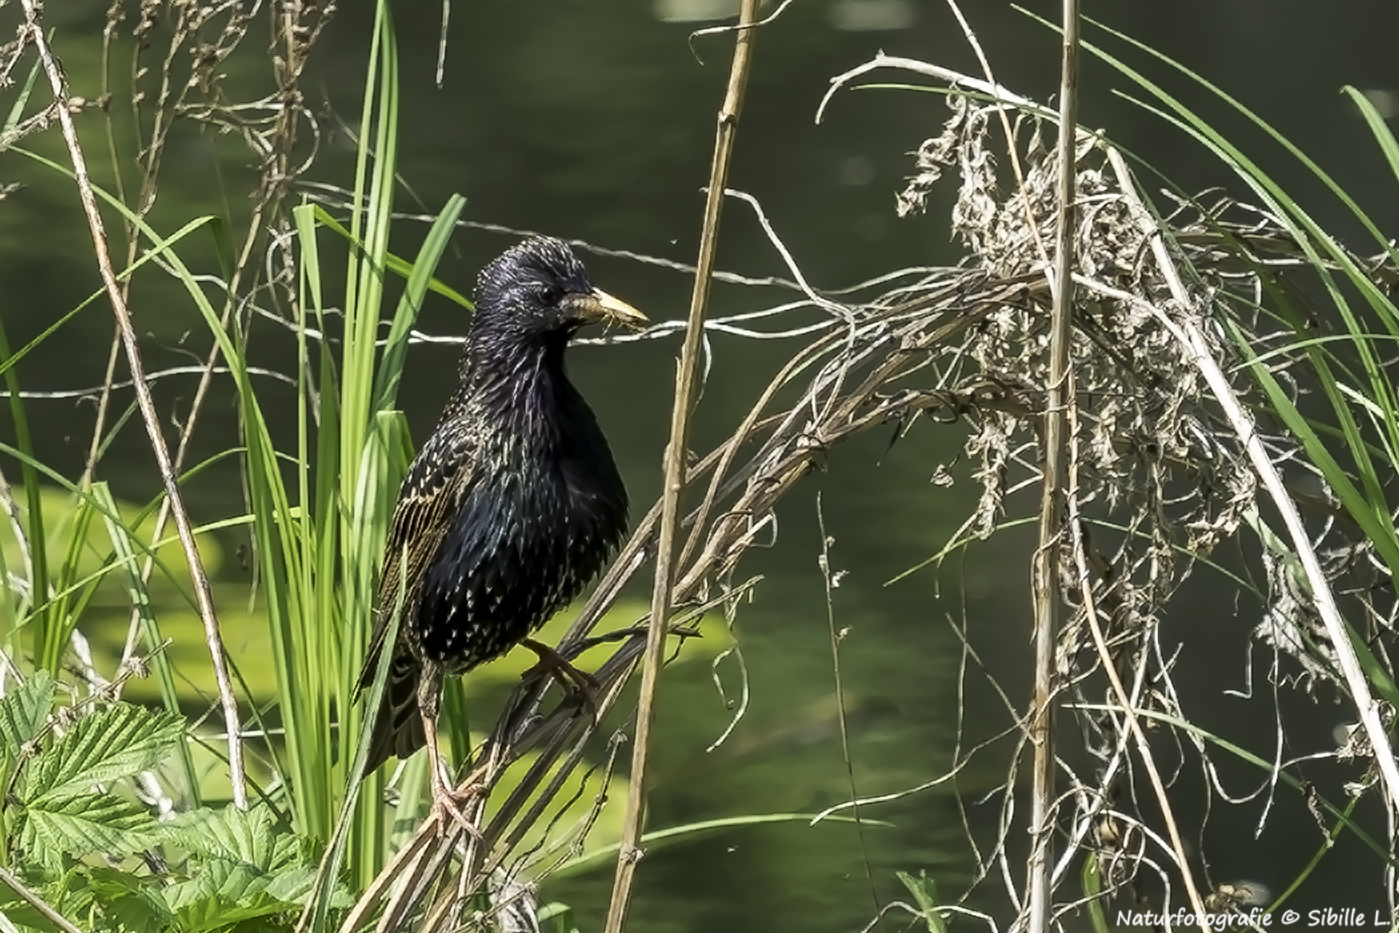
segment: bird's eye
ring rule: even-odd
[[[545,304],[551,306],[559,304],[563,299],[565,295],[564,289],[555,285],[549,285],[543,287],[540,293],[540,297]]]

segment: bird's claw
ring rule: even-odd
[[[453,822],[469,835],[480,842],[484,838],[481,830],[465,817],[454,798],[449,797],[439,798],[433,800],[431,818],[436,826],[435,834],[439,840],[445,835],[448,827]]]
[[[436,823],[436,835],[439,839],[444,836],[451,822],[455,822],[464,831],[478,841],[483,839],[482,831],[463,814],[459,804],[470,800],[484,788],[474,783],[459,791],[453,791],[439,775],[432,782],[432,792],[431,818]]]
[[[539,661],[523,673],[522,678],[527,680],[537,676],[549,675],[553,677],[567,693],[578,699],[582,706],[587,709],[594,724],[598,722],[600,707],[597,699],[598,683],[592,676],[576,667],[552,649],[532,639],[527,639],[521,644],[538,654]]]
[[[600,707],[597,698],[598,682],[587,673],[569,665],[558,671],[562,678],[555,675],[566,692],[577,699],[589,713],[594,723],[598,720]]]

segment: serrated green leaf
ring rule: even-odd
[[[183,912],[203,901],[218,901],[228,906],[252,901],[264,891],[269,880],[267,875],[246,863],[223,859],[210,859],[201,863],[191,879],[168,887],[162,892],[166,902],[174,911]]]
[[[210,933],[214,931],[225,931],[242,922],[270,916],[288,911],[287,905],[241,906],[227,903],[218,898],[196,900],[175,913],[175,927],[184,933]]]
[[[94,786],[149,769],[173,752],[182,735],[184,723],[180,717],[119,702],[82,718],[26,771],[22,799],[27,805],[45,807],[49,803],[89,793]]]
[[[244,863],[215,858],[202,863],[196,876],[190,880],[162,889],[161,895],[175,916],[176,927],[189,933],[227,929],[235,923],[291,911],[297,906],[274,895],[269,890],[276,879]],[[309,878],[304,885],[309,889]]]
[[[18,749],[35,738],[50,712],[55,694],[55,682],[47,671],[38,670],[8,695],[0,699],[0,740],[7,749]]]
[[[185,870],[190,879],[161,890],[166,905],[175,916],[175,925],[182,931],[226,931],[255,929],[260,919],[291,911],[304,904],[316,875],[296,835],[275,832],[275,816],[263,806],[247,812],[230,807],[219,810],[200,809],[161,826],[165,841],[190,853],[191,859]],[[334,906],[348,906],[349,897],[337,889]]]
[[[87,794],[31,805],[24,807],[20,841],[26,856],[52,868],[58,865],[62,854],[80,857],[94,853],[127,854],[138,852],[156,843],[159,837],[155,820],[139,803],[113,795]]]
[[[84,869],[70,863],[62,877],[37,886],[37,892],[44,901],[59,914],[67,918],[86,917],[91,915],[96,899],[89,883],[88,875]],[[50,933],[54,928],[46,919],[37,925],[38,929]]]
[[[7,886],[0,884],[0,916],[7,917],[11,923],[22,930],[35,929],[51,929],[51,926],[45,918],[27,902],[22,899]],[[5,928],[0,925],[0,931]]]
[[[314,884],[316,876],[316,868],[309,866],[305,866],[280,873],[271,879],[265,891],[267,895],[287,904],[303,905]],[[349,906],[348,898],[344,897],[344,891],[339,891],[340,898],[339,902],[333,897],[331,906]]]
[[[273,819],[265,807],[256,807],[252,810],[240,810],[230,806],[220,810],[194,810],[165,825],[165,831],[173,843],[198,855],[248,864],[259,871],[275,871],[290,864],[273,831]]]
[[[127,933],[155,933],[169,928],[174,920],[173,915],[158,894],[157,881],[98,865],[91,870],[91,888],[106,917],[119,929]]]

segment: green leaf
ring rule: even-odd
[[[304,905],[316,881],[317,870],[309,865],[279,874],[272,878],[266,889],[266,895],[279,901],[290,904]],[[336,907],[348,907],[352,903],[344,889],[335,888],[329,903]]]
[[[174,920],[173,915],[159,895],[157,884],[153,879],[138,877],[129,873],[103,866],[91,868],[91,888],[106,915],[120,930],[132,933],[145,933],[168,929]]]
[[[54,929],[51,923],[38,911],[6,885],[0,883],[0,917],[7,918],[13,926],[26,933],[32,930],[42,930],[46,933]],[[0,923],[0,932],[9,933],[9,929]],[[54,906],[51,900],[49,906]]]
[[[7,750],[16,750],[35,738],[49,715],[55,694],[55,682],[47,671],[39,670],[12,692],[0,700],[0,741]]]
[[[15,98],[5,122],[0,128],[0,132],[7,133],[15,127],[22,116],[23,111],[31,93],[41,66],[40,58],[36,57],[32,65],[22,90]]]
[[[573,917],[573,912],[570,906],[557,902],[553,902],[539,909],[537,917],[540,928],[548,933],[578,933]]]
[[[203,933],[207,931],[226,930],[241,922],[277,914],[288,910],[287,906],[274,903],[254,905],[239,905],[230,903],[219,897],[198,897],[175,912],[176,928],[189,933]]]
[[[94,483],[91,492],[98,500],[114,555],[123,575],[129,599],[137,615],[139,625],[149,647],[153,649],[162,642],[159,625],[152,607],[150,588],[138,565],[137,554],[140,544],[136,536],[136,529],[116,519],[120,514],[119,507],[105,483]],[[157,651],[152,658],[152,670],[160,686],[159,691],[166,710],[174,715],[180,713],[179,700],[172,663],[166,651]],[[180,743],[177,748],[179,759],[185,778],[185,789],[194,807],[202,806],[200,783],[193,762],[193,756],[188,743]]]
[[[298,836],[277,831],[274,816],[265,806],[244,812],[230,806],[220,810],[201,810],[185,814],[165,826],[167,841],[193,855],[184,870],[189,879],[161,891],[181,930],[200,931],[244,929],[246,923],[301,908],[312,888],[316,873],[307,861]],[[349,897],[338,889],[329,900],[333,906],[349,906]]]
[[[26,858],[35,860],[50,870],[57,870],[62,864],[61,855],[80,857],[97,852],[109,854],[128,854],[138,852],[156,843],[159,839],[154,818],[138,802],[108,794],[87,794],[52,800],[47,798],[24,808],[20,839]]]
[[[428,286],[446,248],[465,203],[463,197],[454,194],[434,221],[413,264],[407,283],[393,317],[387,342],[375,380],[375,399],[372,410],[385,411],[394,408],[409,337],[423,303]]]
[[[81,718],[60,740],[42,754],[26,774],[25,787],[21,798],[27,805],[39,807],[91,791],[93,787],[149,769],[173,753],[183,733],[184,723],[180,717],[127,704],[119,703]]]
[[[251,903],[264,892],[268,883],[268,876],[249,864],[223,859],[211,859],[200,863],[197,871],[189,881],[170,886],[163,891],[167,904],[183,916],[189,916],[189,908],[198,908],[202,903],[216,901],[230,907],[241,902]]]
[[[1095,933],[1110,933],[1111,927],[1107,919],[1102,891],[1102,875],[1097,853],[1090,852],[1084,862],[1082,870],[1082,884],[1087,903],[1089,918]]]
[[[1351,85],[1343,88],[1360,111],[1365,120],[1396,179],[1399,180],[1399,144],[1388,127],[1387,120],[1364,93]]]
[[[231,805],[220,810],[203,809],[184,814],[167,825],[168,839],[180,847],[209,859],[219,859],[244,864],[260,872],[271,872],[294,863],[297,857],[295,838],[288,836],[282,840],[290,845],[279,845],[273,830],[273,818],[265,806],[244,812]]]
[[[97,896],[91,887],[90,878],[85,866],[70,864],[63,873],[44,884],[37,886],[37,893],[59,914],[69,919],[81,917],[86,918],[93,914]],[[56,929],[46,920],[36,925],[39,929],[47,932]]]
[[[337,234],[351,245],[355,251],[363,251],[365,244],[340,223],[334,216],[318,205],[306,205],[296,210],[307,208],[316,223]],[[464,295],[438,279],[433,278],[428,282],[427,289],[468,310],[474,309],[474,303]],[[391,252],[386,252],[384,256],[384,265],[387,270],[407,279],[414,271],[415,265]]]
[[[930,933],[946,933],[946,926],[938,909],[938,895],[935,881],[927,877],[925,872],[920,870],[917,878],[906,872],[897,871],[896,876],[909,892],[915,901]]]
[[[281,899],[280,894],[298,887],[309,889],[311,874],[308,870],[288,874],[302,877],[271,876],[247,864],[223,859],[212,859],[201,864],[195,877],[190,880],[162,889],[161,894],[170,910],[175,914],[177,928],[190,933],[227,929],[241,922],[293,911],[299,904]]]
[[[245,919],[229,927],[229,933],[285,933],[292,928],[292,919],[288,916],[271,916]]]

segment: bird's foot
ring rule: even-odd
[[[578,669],[551,648],[533,639],[525,639],[521,644],[538,654],[539,662],[522,674],[522,680],[545,674],[552,676],[568,694],[576,698],[588,711],[595,724],[600,710],[597,697],[599,686],[592,676]]]
[[[448,786],[440,773],[435,773],[431,788],[432,801],[431,810],[431,818],[436,824],[436,834],[439,839],[445,834],[452,821],[468,834],[479,841],[484,838],[480,829],[463,814],[461,806],[470,801],[484,789],[478,784],[472,784],[461,790],[455,790]]]
[[[484,837],[476,825],[462,813],[461,804],[483,794],[488,788],[484,785],[473,781],[460,790],[453,790],[453,778],[443,757],[437,729],[437,720],[443,671],[442,666],[427,660],[423,665],[418,687],[417,705],[422,725],[424,743],[428,756],[429,784],[431,799],[431,819],[436,825],[436,834],[439,839],[445,835],[450,825],[449,819],[478,841]]]

